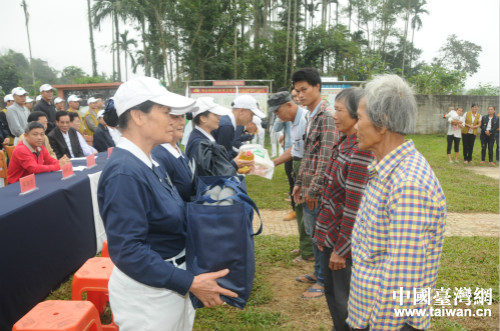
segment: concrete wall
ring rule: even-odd
[[[487,106],[495,106],[497,114],[499,110],[499,96],[480,96],[458,95],[416,95],[418,110],[416,129],[416,134],[432,134],[441,133],[446,134],[447,126],[447,121],[442,118],[443,114],[452,106],[456,109],[458,106],[462,106],[465,112],[470,110],[472,103],[477,103],[479,106],[479,113],[482,115],[487,115]]]

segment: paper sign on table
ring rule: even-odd
[[[87,164],[87,168],[89,169],[92,168],[96,166],[95,155],[93,154],[89,154],[91,155],[88,155],[86,159]]]
[[[36,186],[35,176],[36,175],[33,174],[20,178],[19,183],[20,181],[20,186],[21,190],[20,195],[23,195],[38,189]]]
[[[62,166],[62,180],[64,180],[69,178],[73,176],[74,176],[74,174],[73,167],[71,162],[68,163]]]

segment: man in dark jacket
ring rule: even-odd
[[[53,130],[55,126],[56,114],[56,110],[54,105],[52,104],[53,90],[52,86],[49,84],[44,84],[39,88],[41,95],[41,99],[36,105],[34,111],[40,111],[44,112],[47,116],[48,121],[47,126],[47,133]]]
[[[110,147],[115,147],[115,144],[111,136],[107,125],[103,118],[104,110],[98,111],[97,118],[99,123],[94,133],[93,143],[93,147],[99,152],[106,151]]]
[[[70,158],[79,157],[83,157],[84,155],[77,136],[77,131],[70,126],[70,117],[67,111],[60,111],[56,113],[56,123],[57,127],[52,130],[48,135],[49,141],[58,159],[59,159],[65,155]]]

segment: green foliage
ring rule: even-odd
[[[476,88],[470,89],[467,91],[467,95],[473,95],[492,96],[498,96],[499,94],[499,86],[495,86],[490,83],[482,84],[480,83]]]
[[[447,69],[443,67],[435,65],[431,66],[422,66],[422,69],[420,73],[409,78],[409,80],[415,87],[416,92],[420,94],[429,94],[452,95],[462,94],[462,91],[465,85],[466,76],[466,72],[462,71]]]
[[[69,66],[67,67],[66,67],[62,70],[60,80],[61,84],[72,84],[76,83],[76,80],[82,77],[86,76],[84,70],[79,67],[73,66]]]
[[[433,65],[440,66],[457,71],[463,72],[471,76],[478,71],[480,65],[478,59],[483,47],[466,40],[459,40],[456,35],[453,34],[447,38],[446,43],[441,47],[439,56],[433,59]]]

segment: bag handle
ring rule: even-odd
[[[262,233],[263,225],[262,219],[259,211],[258,208],[253,200],[248,197],[248,195],[240,193],[235,194],[237,195],[230,196],[222,199],[216,200],[213,199],[209,196],[205,195],[201,196],[200,202],[206,202],[213,203],[232,199],[233,200],[242,200],[243,202],[248,204],[256,212],[259,217],[260,223],[259,228],[256,233],[253,233],[253,228],[249,229],[251,230],[251,236],[255,236],[260,234]]]

